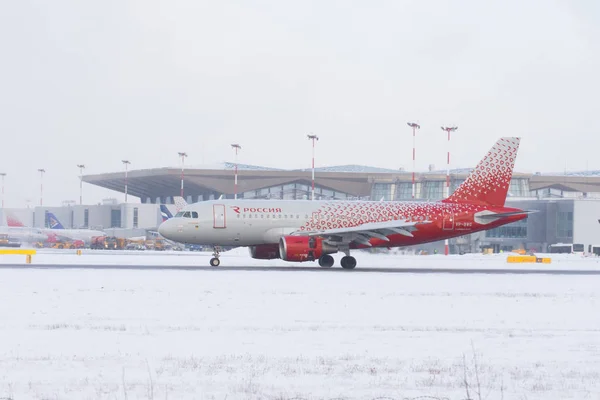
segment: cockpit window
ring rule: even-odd
[[[186,218],[191,218],[191,213],[188,211],[184,213],[183,217]]]
[[[192,218],[197,219],[198,219],[198,213],[194,211],[190,214],[192,214]]]
[[[174,216],[179,218],[182,217],[183,217],[184,212],[181,211],[179,212]]]

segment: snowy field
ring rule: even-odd
[[[542,275],[327,273],[288,271],[174,270],[18,269],[0,269],[0,398],[21,399],[369,399],[384,397],[398,400],[423,396],[456,400],[467,399],[466,382],[472,399],[600,399],[600,276]],[[179,255],[160,254],[114,255],[42,253],[34,257],[34,263],[104,263],[153,264],[205,265],[211,255],[187,253]],[[507,267],[506,256],[383,256],[356,253],[358,260],[367,266],[413,266],[464,267],[488,265]],[[597,259],[562,256],[559,261],[543,268],[597,268]],[[223,265],[266,265],[234,251],[222,257]],[[3,263],[21,262],[20,258],[0,256]]]

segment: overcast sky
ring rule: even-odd
[[[446,141],[440,125],[458,125],[452,141],[453,167],[473,167],[499,136],[519,136],[523,138],[516,169],[527,172],[600,169],[600,2],[595,0],[333,1],[127,1],[123,0],[75,1],[4,1],[0,9],[0,172],[6,172],[6,206],[16,207],[39,203],[39,168],[45,168],[44,204],[59,205],[61,201],[79,199],[78,162],[87,164],[87,174],[120,171],[122,158],[131,159],[133,169],[178,165],[177,151],[187,151],[190,165],[234,160],[230,144],[237,141],[243,146],[239,162],[275,167],[297,168],[310,167],[310,132],[321,136],[317,146],[317,166],[356,164],[411,169],[412,137],[407,120],[421,123],[417,144],[417,170],[426,170],[428,164],[445,165]],[[86,203],[124,195],[84,185]]]

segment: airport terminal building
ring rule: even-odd
[[[586,173],[554,174],[529,174],[515,173],[510,184],[507,205],[537,211],[526,220],[487,231],[450,240],[451,253],[480,252],[484,248],[492,248],[495,252],[517,248],[547,251],[549,245],[557,243],[582,243],[587,247],[600,243],[600,171]],[[53,212],[65,227],[82,228],[101,228],[109,232],[126,236],[137,236],[148,230],[156,230],[162,219],[160,204],[165,204],[174,213],[173,197],[180,194],[181,168],[157,168],[153,169],[129,171],[127,178],[127,195],[137,197],[140,202],[119,204],[111,198],[98,205],[76,205],[6,210],[20,219],[27,226],[43,227],[46,223],[45,212]],[[414,200],[413,195],[412,172],[354,165],[317,168],[315,176],[315,198],[324,200],[433,201],[442,199],[446,182],[445,172],[432,170],[416,174]],[[286,170],[238,164],[238,199],[311,199],[312,170]],[[235,197],[234,164],[224,163],[200,168],[186,168],[184,180],[186,201],[192,202]],[[125,193],[125,172],[83,176],[83,182]],[[451,170],[451,192],[466,179],[471,170]],[[443,243],[422,246],[422,251],[442,251]]]

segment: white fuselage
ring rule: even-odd
[[[87,244],[91,243],[92,237],[102,236],[106,236],[106,233],[100,231],[84,229],[48,229],[47,233],[56,235],[59,238],[67,240],[80,240]]]
[[[11,237],[15,238],[24,243],[28,243],[43,242],[48,239],[48,235],[44,233],[43,229],[23,227],[18,227],[0,226],[0,234],[7,234]]]
[[[159,233],[166,238],[181,243],[229,246],[248,246],[277,243],[281,237],[300,230],[320,230],[359,225],[371,221],[379,221],[391,219],[410,218],[420,205],[430,205],[434,203],[415,202],[390,204],[390,202],[328,201],[293,200],[216,200],[196,203],[187,206],[174,217],[164,222],[159,228]],[[383,208],[389,211],[385,216],[379,211]]]
[[[91,243],[91,238],[95,236],[107,236],[104,232],[100,231],[81,229],[55,229],[41,228],[19,227],[0,226],[0,234],[7,234],[11,237],[15,238],[25,243],[29,243],[44,242],[48,241],[52,236],[62,240],[79,240],[83,241],[87,244]]]
[[[277,243],[280,237],[297,230],[307,222],[312,216],[313,211],[318,210],[318,205],[309,201],[296,200],[292,201],[246,200],[242,201],[227,200],[201,202],[189,205],[178,213],[189,213],[189,217],[180,217],[176,216],[162,223],[158,230],[161,235],[176,242],[194,244],[218,244],[224,246],[246,246],[267,243]]]

